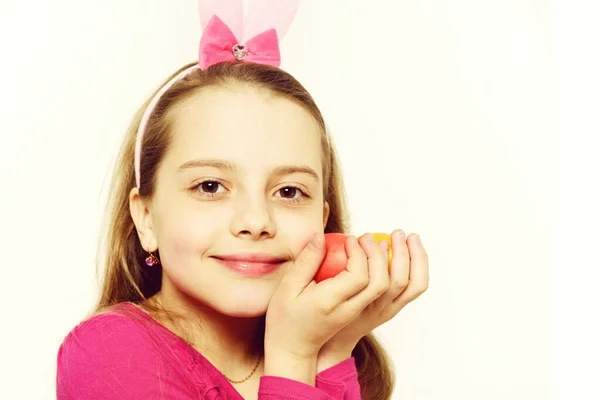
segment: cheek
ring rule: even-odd
[[[285,238],[285,242],[289,244],[289,250],[295,256],[299,254],[309,241],[314,232],[323,232],[323,219],[322,211],[315,210],[309,213],[293,213],[280,216],[278,223],[278,235]]]
[[[179,210],[168,214],[159,219],[157,226],[157,236],[160,253],[165,265],[180,265],[190,259],[197,259],[209,247],[211,234],[211,225],[205,216],[203,219],[201,216]]]

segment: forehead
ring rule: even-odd
[[[173,135],[169,153],[165,158],[180,165],[190,160],[207,158],[229,160],[244,169],[270,169],[280,165],[299,164],[308,165],[321,175],[321,157],[320,130],[315,120],[308,111],[293,101],[272,94],[264,89],[245,87],[212,87],[203,89],[176,108],[171,116]]]

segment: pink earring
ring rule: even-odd
[[[158,258],[152,253],[154,252],[149,252],[149,256],[145,259],[146,265],[151,266],[157,265],[161,263],[160,262]]]

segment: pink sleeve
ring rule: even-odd
[[[188,387],[174,369],[166,366],[149,334],[142,325],[134,320],[113,314],[96,315],[79,325],[68,334],[59,349],[57,359],[57,400],[64,400],[145,399],[166,398],[180,400],[189,400],[199,398],[198,394]]]
[[[353,400],[361,400],[361,390],[358,378],[358,374],[355,363],[354,357],[351,357],[334,366],[324,370],[317,375],[317,387],[329,393],[331,393],[334,399]],[[340,392],[344,394],[340,398],[339,394]]]
[[[279,400],[283,399],[290,400],[361,400],[360,387],[354,358],[350,358],[342,362],[319,373],[316,378],[316,388],[297,381],[281,377],[271,376],[261,376],[258,400]]]

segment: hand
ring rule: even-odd
[[[282,280],[269,302],[266,317],[265,344],[265,367],[267,363],[268,354],[285,354],[295,359],[316,359],[320,349],[332,336],[358,316],[366,306],[370,304],[387,290],[389,285],[389,278],[387,270],[383,273],[379,271],[370,274],[367,257],[355,237],[349,234],[345,244],[348,255],[347,269],[333,278],[318,283],[314,282],[314,277],[325,255],[325,246],[323,234],[318,234],[316,241],[308,244],[299,255],[292,269]],[[370,246],[370,253],[380,252],[378,245],[374,241]]]
[[[427,290],[429,282],[429,267],[428,256],[417,234],[411,234],[406,241],[402,230],[395,230],[392,235],[392,243],[393,257],[389,274],[390,278],[388,290],[366,307],[359,316],[332,337],[319,352],[317,372],[324,370],[350,357],[354,348],[360,339],[377,327],[393,318],[403,308]],[[367,255],[369,262],[369,271],[378,275],[387,269],[388,242],[384,241],[379,243],[379,249],[372,248],[370,235],[366,235],[361,238],[360,243]]]

